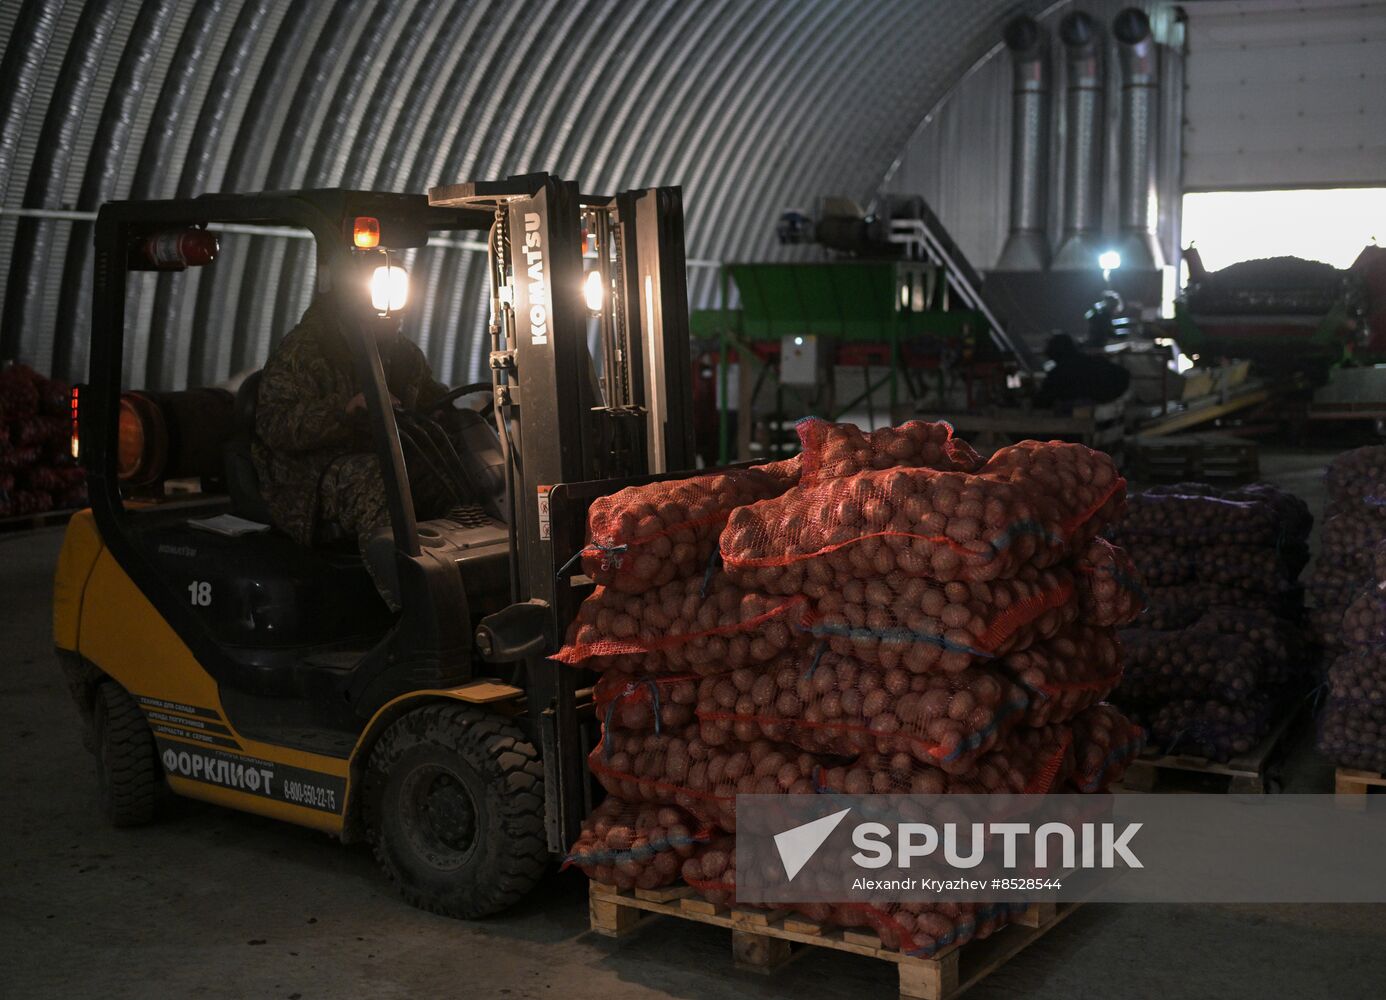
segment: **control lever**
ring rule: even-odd
[[[514,662],[536,654],[544,655],[554,647],[556,640],[552,609],[548,602],[538,599],[511,605],[482,619],[475,632],[475,648],[484,660],[495,663]]]

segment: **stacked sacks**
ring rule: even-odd
[[[675,807],[715,832],[683,864],[683,879],[714,901],[735,902],[736,794],[1035,792],[1105,789],[1139,744],[1139,731],[1101,700],[1121,678],[1121,649],[1116,630],[1140,613],[1141,600],[1130,558],[1098,537],[1121,513],[1125,486],[1107,457],[1076,445],[1030,443],[1005,450],[985,464],[943,424],[913,423],[871,434],[810,420],[799,427],[804,447],[796,482],[750,504],[708,497],[696,519],[721,518],[720,568],[697,531],[672,540],[667,553],[624,578],[634,539],[671,535],[658,500],[646,496],[622,533],[609,530],[616,505],[634,513],[631,496],[615,495],[589,523],[593,545],[585,553],[603,584],[582,608],[556,660],[602,671],[593,693],[604,737],[588,766],[621,808]],[[814,918],[845,926],[873,926],[890,945],[925,955],[948,942],[985,934],[1009,919],[1010,909],[957,904],[885,908],[845,905],[812,908]],[[625,878],[655,877],[631,861]]]
[[[71,422],[68,386],[46,378],[25,365],[16,363],[0,368],[0,517],[34,514],[86,505],[85,473],[71,455]]]
[[[1340,629],[1344,613],[1363,588],[1382,578],[1374,571],[1373,556],[1377,543],[1386,538],[1386,446],[1367,446],[1343,453],[1331,463],[1326,475],[1328,498],[1320,540],[1320,555],[1310,576],[1308,588],[1312,604],[1310,620],[1318,640],[1328,650],[1336,652],[1345,646]]]
[[[1328,699],[1320,724],[1318,747],[1325,755],[1342,767],[1379,773],[1386,772],[1386,585],[1386,539],[1374,545],[1372,581],[1359,592],[1342,617],[1336,636],[1343,650],[1337,654],[1328,670]]]
[[[1307,536],[1313,521],[1301,500],[1263,484],[1221,493],[1203,484],[1180,484],[1131,496],[1127,518],[1113,535],[1133,552],[1138,573],[1147,584],[1148,609],[1135,628],[1123,632],[1127,669],[1113,699],[1147,726],[1152,746],[1164,752],[1184,751],[1222,760],[1247,752],[1263,738],[1285,706],[1307,687],[1306,652],[1299,623],[1301,595],[1295,580],[1307,559]]]

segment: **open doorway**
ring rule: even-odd
[[[1196,247],[1206,269],[1215,271],[1240,261],[1272,257],[1292,256],[1323,262],[1338,268],[1348,268],[1366,245],[1386,239],[1386,187],[1351,187],[1274,190],[1242,190],[1195,192],[1184,194],[1181,229],[1183,245]]]

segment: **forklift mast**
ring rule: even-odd
[[[693,466],[692,392],[681,196],[678,188],[635,189],[613,197],[581,195],[576,184],[540,172],[497,182],[462,183],[429,190],[432,207],[486,210],[495,214],[490,236],[492,303],[490,363],[498,427],[506,459],[512,559],[512,605],[481,624],[477,650],[493,662],[525,661],[525,686],[546,771],[546,815],[549,849],[559,851],[574,839],[588,805],[577,704],[579,672],[546,659],[575,615],[581,594],[563,572],[584,541],[567,504],[555,520],[554,491],[592,498]],[[589,343],[600,351],[600,377]]]

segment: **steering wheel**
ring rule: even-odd
[[[459,386],[448,391],[431,405],[430,411],[444,410],[451,407],[454,402],[461,397],[485,391],[488,395],[488,400],[479,412],[483,413],[489,417],[494,411],[495,402],[492,384],[488,382],[477,382]]]

